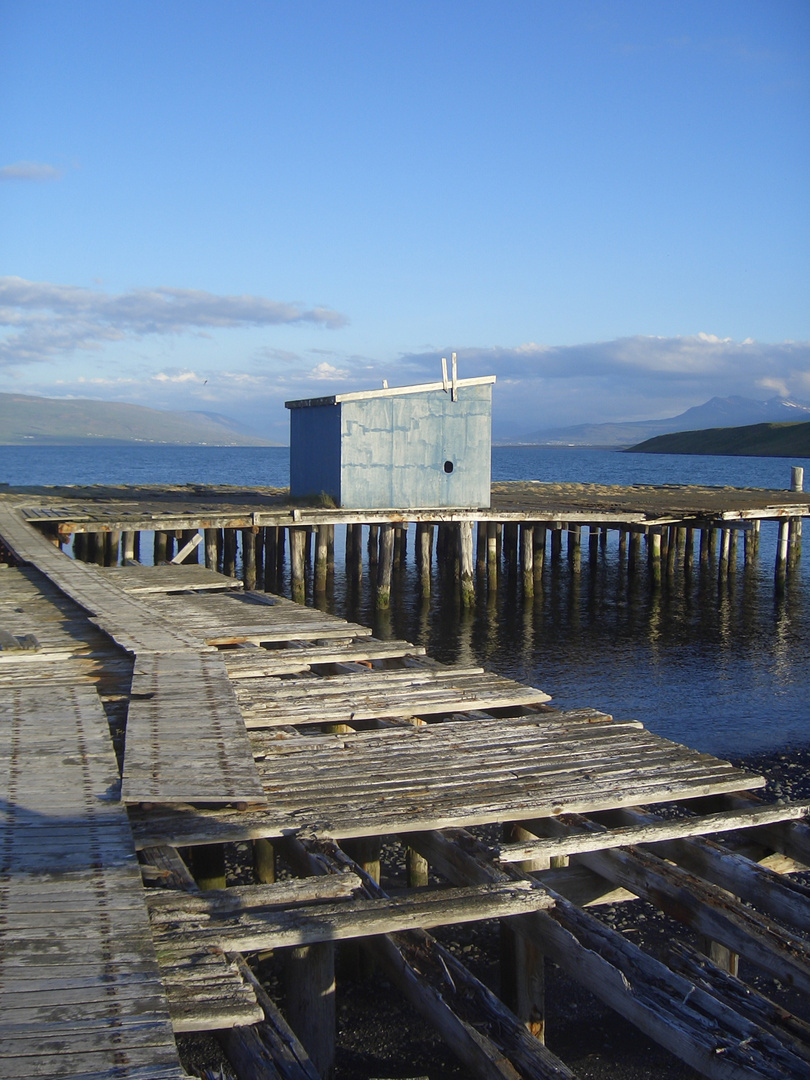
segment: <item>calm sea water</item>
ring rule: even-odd
[[[475,610],[460,611],[452,588],[437,572],[433,598],[426,605],[414,587],[412,558],[394,585],[392,609],[386,616],[375,613],[370,585],[347,591],[339,578],[332,604],[337,612],[374,626],[377,633],[400,636],[422,643],[439,659],[482,664],[541,687],[562,707],[590,705],[622,717],[638,717],[654,732],[709,752],[733,756],[749,752],[810,745],[810,550],[783,596],[772,588],[776,528],[764,524],[759,567],[753,575],[740,571],[728,581],[696,572],[690,581],[679,576],[674,587],[655,593],[643,585],[633,588],[618,569],[614,538],[593,568],[584,554],[580,576],[570,576],[566,560],[546,573],[542,595],[524,605],[517,582],[507,580],[496,598],[481,596]],[[203,483],[284,486],[289,482],[287,448],[135,447],[92,448],[0,447],[0,480],[10,484]],[[697,483],[741,487],[788,488],[793,460],[629,454],[594,450],[496,447],[493,451],[493,478],[633,484]]]

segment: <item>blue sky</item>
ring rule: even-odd
[[[441,356],[457,351],[461,376],[495,373],[494,424],[497,435],[576,423],[672,415],[715,395],[792,396],[810,401],[809,215],[810,7],[805,0],[581,0],[268,2],[0,0],[0,391],[122,400],[158,407],[222,411],[283,442],[289,425],[284,399],[437,378]]]

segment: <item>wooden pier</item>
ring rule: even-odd
[[[291,504],[286,490],[219,487],[11,489],[1,498],[63,545],[71,542],[77,559],[108,566],[127,561],[202,563],[232,578],[239,569],[247,587],[287,592],[298,603],[325,592],[335,569],[336,529],[342,532],[346,580],[359,583],[367,573],[379,608],[390,604],[392,573],[403,564],[410,525],[414,528],[414,557],[423,596],[430,596],[435,564],[454,577],[462,604],[473,604],[477,591],[496,591],[505,573],[519,577],[526,598],[541,590],[545,566],[560,559],[565,548],[572,573],[579,573],[584,558],[595,562],[612,532],[617,539],[617,556],[629,575],[661,589],[681,574],[713,567],[722,578],[735,575],[740,558],[746,570],[758,565],[762,524],[770,523],[776,531],[774,577],[776,590],[783,590],[801,555],[802,518],[810,515],[810,493],[803,492],[795,469],[792,491],[689,486],[617,486],[512,482],[494,483],[490,508],[484,510],[354,511],[323,506]]]
[[[590,708],[556,711],[544,692],[472,666],[438,664],[411,642],[375,639],[368,629],[219,573],[241,540],[245,577],[268,567],[277,575],[281,547],[305,561],[291,588],[328,566],[335,525],[347,526],[347,573],[356,572],[361,528],[369,529],[375,563],[395,558],[397,527],[413,516],[289,506],[281,493],[171,492],[143,500],[129,490],[71,497],[64,492],[10,492],[0,499],[0,538],[8,565],[0,569],[0,737],[5,765],[0,888],[0,1076],[183,1077],[174,1032],[216,1031],[237,1076],[331,1077],[335,1065],[336,943],[354,940],[439,1032],[472,1076],[573,1078],[574,1072],[544,1046],[543,964],[552,959],[643,1032],[710,1077],[810,1077],[810,1026],[779,999],[779,985],[810,991],[810,890],[789,874],[810,865],[808,806],[766,804],[756,794],[765,780]],[[535,492],[496,488],[493,510],[435,513],[416,520],[423,554],[429,525],[446,527],[438,546],[463,589],[468,566],[473,587],[510,558],[536,572],[539,530],[572,534],[583,521],[593,530],[721,529],[766,519],[797,523],[810,509],[803,493],[640,491]],[[704,953],[680,945],[665,961],[644,951],[597,916],[603,904],[648,899],[699,935]],[[500,1000],[428,933],[431,927],[502,919],[504,950]],[[251,960],[272,950],[288,956],[285,1016],[257,981]],[[406,849],[410,885],[389,891],[382,841]],[[225,844],[252,853],[252,884],[227,885]],[[146,534],[165,559],[174,540],[179,562],[146,567],[133,559]],[[747,967],[765,980],[765,993],[736,977]],[[483,573],[469,555],[475,521]],[[201,547],[212,566],[182,562]],[[316,531],[315,557],[307,564],[307,537]],[[71,534],[76,559],[59,550]]]

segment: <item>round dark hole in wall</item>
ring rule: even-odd
[[[444,469],[445,473],[449,474],[453,472],[454,468],[453,462],[448,460],[444,464]]]

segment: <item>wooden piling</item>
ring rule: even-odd
[[[694,528],[688,527],[683,530],[684,534],[683,550],[684,552],[684,569],[687,573],[692,571],[694,562]]]
[[[353,539],[350,547],[349,560],[349,575],[350,579],[354,585],[361,585],[363,577],[363,525],[357,522],[353,527]]]
[[[426,887],[429,883],[429,865],[427,860],[413,848],[409,847],[406,850],[407,882],[409,888],[417,888]]]
[[[225,857],[223,844],[207,844],[195,846],[191,851],[191,868],[195,881],[201,890],[222,889],[226,887]]]
[[[275,857],[275,850],[271,841],[263,838],[253,840],[253,853],[254,873],[257,881],[262,884],[273,884],[276,880]]]
[[[295,602],[304,604],[306,596],[305,563],[306,543],[306,528],[299,526],[289,527],[290,539],[291,585],[292,598]]]
[[[720,545],[718,569],[718,573],[722,576],[728,573],[730,544],[730,531],[727,527],[720,530]]]
[[[784,518],[779,521],[778,537],[776,555],[775,576],[777,587],[782,587],[785,583],[786,577],[789,537],[789,523],[788,519]]]
[[[789,531],[788,562],[789,570],[797,567],[800,561],[802,532],[802,517],[796,517],[791,520]]]
[[[532,524],[524,523],[520,530],[520,559],[524,597],[530,597],[534,596],[534,530]]]
[[[375,604],[377,608],[388,608],[390,604],[394,537],[393,536],[393,525],[384,522],[380,527],[379,559],[377,570],[377,588]]]
[[[121,558],[124,563],[132,562],[135,558],[134,550],[135,546],[135,533],[132,531],[123,531],[121,535]]]
[[[119,559],[120,537],[120,532],[116,531],[110,531],[102,535],[104,536],[103,550],[104,566],[117,566]]]
[[[429,596],[431,591],[431,566],[432,544],[432,526],[426,522],[418,522],[416,530],[416,553],[421,595],[425,597]]]
[[[252,527],[248,527],[241,530],[242,534],[242,558],[243,578],[246,590],[255,590],[257,577],[256,572],[256,543],[255,534]]]
[[[544,571],[547,527],[544,523],[543,525],[535,525],[533,531],[533,543],[534,547],[533,554],[534,585],[536,592],[542,588],[542,576]]]
[[[750,523],[752,527],[746,534],[746,559],[748,559],[750,551],[750,559],[752,566],[758,559],[759,555],[761,531],[761,523],[758,519]]]
[[[517,566],[519,529],[517,522],[509,522],[504,524],[503,529],[503,557],[507,567],[510,572],[514,571]]]
[[[642,532],[638,530],[634,530],[630,532],[629,539],[628,564],[628,574],[635,573],[638,569],[641,562]]]
[[[554,562],[560,560],[562,549],[562,539],[564,523],[560,522],[554,522],[552,527],[551,542],[551,557]]]
[[[367,551],[368,562],[369,568],[376,568],[378,562],[379,550],[379,526],[376,524],[370,524],[368,528]]]
[[[652,582],[655,587],[660,586],[662,578],[662,560],[661,556],[662,536],[660,528],[653,528],[648,531],[649,545],[648,552],[650,573]]]
[[[285,959],[285,1013],[290,1025],[308,1054],[313,1066],[322,1080],[330,1080],[334,1073],[336,1044],[335,969],[335,948],[333,943],[328,942],[288,949]]]
[[[728,572],[733,575],[736,572],[738,559],[738,546],[739,530],[735,528],[730,529],[728,560]]]
[[[488,589],[493,594],[497,591],[498,583],[499,569],[497,539],[497,524],[493,521],[487,522],[487,567]]]
[[[218,554],[218,530],[215,528],[204,528],[205,564],[206,568],[213,570],[217,570]]]
[[[589,562],[592,566],[597,563],[599,554],[600,528],[592,524],[589,528],[588,544],[589,558]]]
[[[226,528],[223,532],[223,574],[227,577],[235,578],[236,566],[236,530],[231,528]]]
[[[484,579],[486,575],[487,555],[487,522],[484,520],[479,520],[477,524],[476,535],[476,576],[480,579]]]
[[[569,524],[568,529],[568,536],[567,551],[569,563],[573,573],[579,573],[581,566],[581,526],[577,524]]]
[[[472,521],[459,522],[458,530],[459,544],[459,577],[460,595],[462,606],[468,607],[475,604],[475,585],[473,551],[473,542]]]
[[[277,591],[278,585],[277,553],[278,539],[278,527],[266,527],[264,531],[264,542],[265,546],[264,559],[264,591]]]
[[[674,526],[670,526],[668,533],[668,540],[666,552],[666,572],[668,580],[674,579],[677,559],[677,541],[676,530]]]
[[[276,575],[279,589],[283,580],[285,559],[286,531],[284,527],[279,527],[277,537],[277,545],[276,549],[277,561]]]
[[[167,562],[167,544],[168,536],[166,532],[161,530],[156,530],[154,534],[154,550],[153,557],[154,565],[159,565]]]
[[[322,524],[317,526],[314,565],[314,588],[316,593],[325,593],[327,582],[329,525]]]

